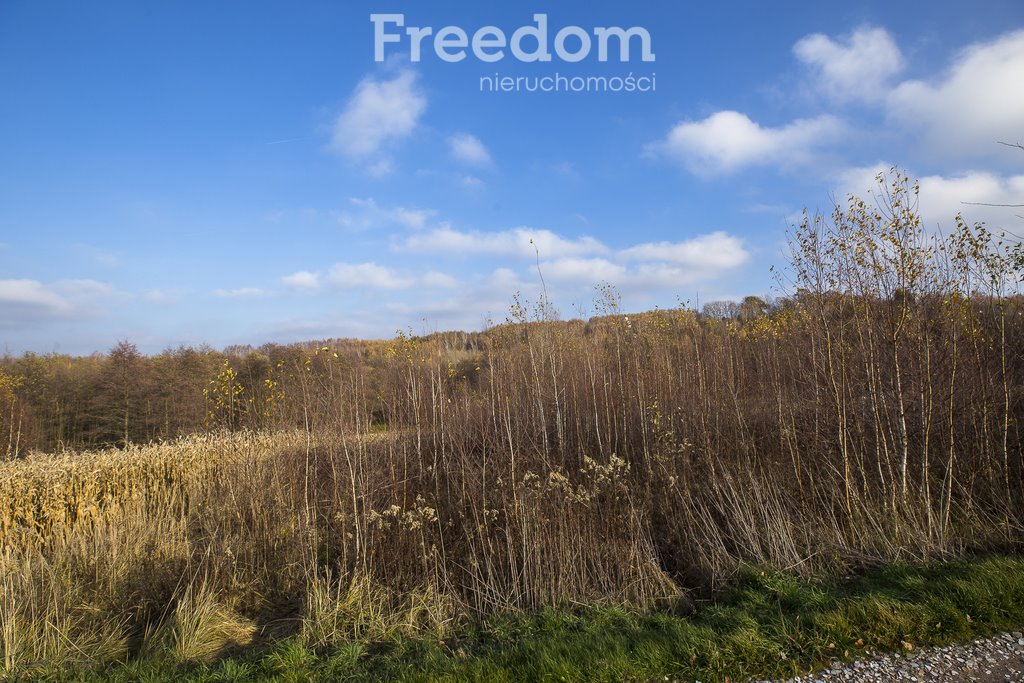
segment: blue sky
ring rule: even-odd
[[[1024,8],[1018,0],[981,3],[968,10],[956,2],[765,3],[617,2],[480,3],[429,2],[52,2],[1,0],[0,10],[0,350],[89,353],[128,338],[149,353],[180,344],[253,344],[333,337],[387,338],[397,330],[475,329],[504,320],[515,292],[535,301],[540,288],[536,260],[562,317],[594,315],[595,286],[608,281],[620,291],[625,311],[774,292],[769,266],[783,262],[786,230],[804,208],[830,210],[832,198],[867,191],[876,172],[895,163],[922,180],[921,211],[929,227],[948,226],[956,213],[1021,232],[1014,212],[962,204],[1024,202],[1024,154],[996,141],[1024,142]],[[492,24],[508,35],[546,14],[550,52],[562,27],[641,27],[650,33],[654,61],[643,61],[636,41],[628,61],[599,61],[596,46],[582,62],[521,63],[507,51],[500,62],[441,60],[427,37],[419,62],[410,61],[409,41],[385,45],[384,61],[375,62],[373,13],[404,14],[405,27],[459,27],[469,35]],[[481,92],[480,78],[506,77],[654,77],[654,92]]]

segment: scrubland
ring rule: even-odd
[[[204,661],[283,639],[312,651],[363,653],[367,644],[422,638],[444,641],[488,620],[560,610],[613,610],[615,614],[687,614],[755,567],[782,582],[844,576],[884,565],[950,560],[983,552],[1016,553],[1024,536],[1024,465],[1020,426],[1024,380],[1024,299],[1018,294],[1019,253],[982,227],[960,223],[948,236],[934,236],[919,225],[912,183],[894,174],[883,180],[874,202],[853,198],[830,217],[810,216],[792,231],[792,262],[779,276],[786,295],[769,302],[749,296],[741,305],[622,314],[614,288],[599,286],[592,319],[559,321],[546,297],[533,304],[515,299],[506,321],[478,333],[405,334],[385,343],[336,342],[178,355],[202,380],[163,386],[158,359],[139,358],[124,344],[104,359],[26,358],[4,360],[0,396],[9,459],[0,464],[0,670],[14,676],[142,658],[174,664]],[[53,388],[89,376],[103,389],[102,412],[60,402]]]

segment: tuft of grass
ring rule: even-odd
[[[299,622],[299,641],[315,651],[342,646],[351,641],[380,641],[427,632],[442,636],[457,618],[458,608],[455,599],[430,587],[410,591],[405,596],[398,596],[370,578],[335,579],[329,570],[310,575],[307,583],[305,608]]]
[[[255,625],[251,621],[240,616],[218,601],[216,594],[205,584],[200,585],[190,584],[185,589],[174,610],[148,636],[142,650],[151,657],[168,657],[175,663],[211,661],[227,651],[250,645],[256,630]]]

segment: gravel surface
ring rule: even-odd
[[[887,654],[848,663],[837,662],[827,669],[791,679],[786,683],[886,683],[891,682],[946,683],[1024,683],[1024,633],[1014,632],[983,640],[976,640],[967,644],[925,648],[901,654]]]

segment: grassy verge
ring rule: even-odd
[[[751,677],[782,677],[817,667],[835,658],[855,658],[874,650],[898,650],[964,640],[1024,625],[1024,557],[1012,556],[921,566],[894,566],[850,578],[810,581],[780,573],[747,569],[719,599],[684,617],[667,611],[641,614],[611,607],[556,611],[489,619],[448,640],[396,640],[384,643],[351,643],[332,651],[313,652],[294,640],[282,640],[265,649],[213,663],[181,668],[162,663],[158,654],[100,670],[41,674],[41,680],[186,681],[436,680],[463,681],[642,681],[665,680],[735,681]]]

